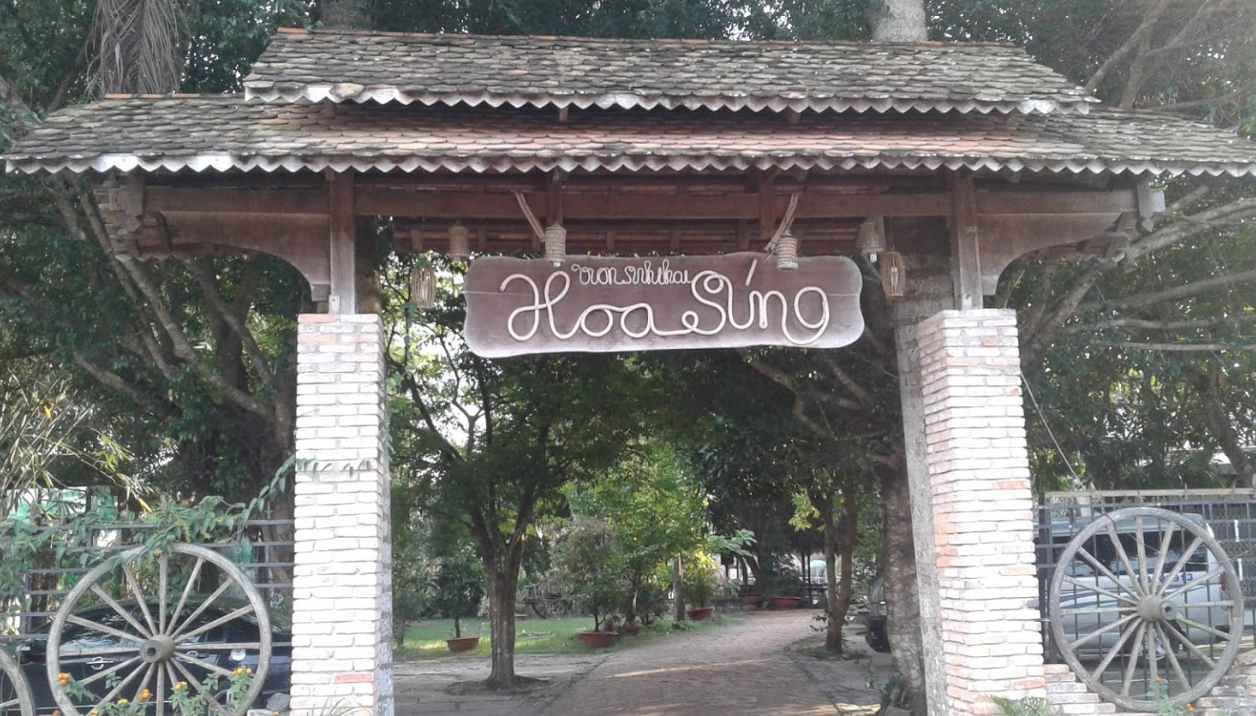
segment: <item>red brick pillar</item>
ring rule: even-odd
[[[314,716],[330,712],[350,716],[391,716],[393,712],[390,514],[389,471],[384,402],[384,336],[379,315],[316,315],[299,316],[296,439],[297,469],[295,491],[295,560],[293,594],[292,709],[294,716]]]
[[[1008,310],[944,311],[922,322],[918,328],[930,505],[932,509],[932,534],[917,534],[916,539],[933,539],[937,590],[921,590],[921,600],[934,600],[922,613],[934,614],[943,653],[925,657],[941,659],[946,689],[944,716],[994,713],[991,695],[1013,698],[1045,695],[1033,534],[1033,502],[1030,485],[1015,312]]]

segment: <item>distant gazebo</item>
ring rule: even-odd
[[[787,225],[802,258],[855,253],[859,235],[896,254],[906,277],[894,307],[917,556],[930,711],[938,715],[990,713],[989,696],[1049,696],[1076,715],[1112,712],[1066,683],[1070,676],[1044,668],[1015,313],[983,307],[1004,268],[1017,257],[1044,250],[1110,258],[1119,255],[1130,235],[1165,206],[1152,181],[1172,175],[1256,175],[1256,145],[1199,123],[1103,109],[1092,96],[1014,47],[992,44],[750,42],[417,35],[280,30],[245,81],[243,96],[118,96],[58,111],[13,145],[5,157],[11,172],[85,174],[93,180],[120,261],[257,252],[283,257],[305,276],[321,312],[299,317],[297,458],[320,469],[297,474],[292,705],[300,715],[342,700],[364,715],[393,713],[388,468],[384,416],[384,337],[379,316],[360,312],[355,269],[357,217],[391,217],[399,251],[449,251],[451,236],[475,254],[541,255],[547,225],[565,228],[566,255],[717,255],[760,250]],[[362,517],[327,522],[328,510]]]

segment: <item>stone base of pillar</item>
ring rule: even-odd
[[[332,713],[344,716],[389,716],[393,713],[391,575],[389,474],[384,403],[384,338],[380,318],[375,315],[316,315],[299,317],[296,435],[297,471],[295,489],[295,561],[293,585],[292,713],[296,716],[319,716]]]
[[[920,611],[936,615],[942,654],[926,654],[925,659],[940,659],[947,692],[940,715],[994,714],[993,696],[1016,698],[1045,695],[1033,534],[1033,501],[1030,486],[1015,313],[1007,310],[944,311],[918,324],[929,495],[912,495],[931,503],[936,591],[921,589],[921,600],[935,600]],[[930,539],[930,535],[917,533],[917,539]]]

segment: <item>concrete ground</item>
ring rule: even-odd
[[[738,623],[651,640],[638,646],[624,645],[600,654],[520,657],[517,661],[518,674],[545,679],[545,684],[518,695],[483,693],[472,686],[489,674],[486,658],[425,660],[398,664],[394,672],[398,716],[772,716],[850,716],[874,713],[879,695],[867,686],[870,669],[880,684],[885,682],[891,672],[888,655],[872,653],[863,642],[861,627],[847,627],[847,637],[851,652],[862,652],[863,657],[841,660],[815,658],[823,637],[812,630],[814,610],[751,613]]]

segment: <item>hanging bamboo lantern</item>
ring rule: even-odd
[[[778,269],[789,270],[798,269],[797,252],[798,242],[796,237],[789,231],[785,231],[779,238],[775,249]]]
[[[881,261],[880,270],[883,289],[887,298],[894,299],[903,297],[906,283],[906,273],[902,255],[896,251],[887,251]]]
[[[451,260],[458,261],[465,261],[470,258],[469,239],[469,229],[459,222],[451,226],[448,233],[449,243],[447,255]]]
[[[411,281],[411,300],[418,309],[425,310],[433,308],[436,302],[436,280],[433,266],[428,260],[423,259],[412,268]]]
[[[875,264],[879,254],[884,253],[887,249],[886,237],[884,227],[884,221],[882,217],[873,217],[862,222],[859,228],[856,243],[857,250]]]
[[[543,236],[545,259],[555,267],[561,266],[566,261],[566,246],[567,230],[559,224],[555,223],[545,229]]]

